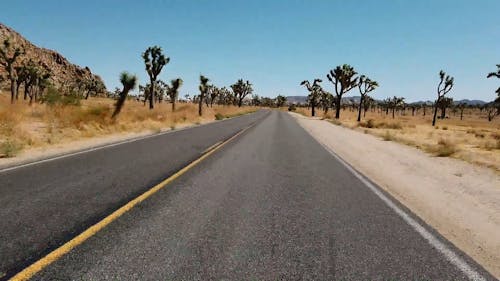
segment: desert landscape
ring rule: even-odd
[[[427,108],[427,113],[424,117],[422,107],[412,113],[412,109],[408,106],[405,110],[397,109],[394,118],[381,107],[374,105],[364,114],[361,122],[356,122],[357,110],[345,108],[338,119],[333,118],[331,110],[326,113],[322,110],[317,111],[316,118],[328,120],[334,124],[379,137],[387,141],[393,141],[412,146],[439,157],[452,157],[493,169],[498,172],[500,171],[500,117],[488,122],[487,112],[478,108],[468,108],[464,110],[462,117],[459,110],[455,107],[448,111],[445,119],[439,119],[435,127],[431,126],[432,121],[431,108]],[[311,110],[304,107],[298,107],[296,112],[311,117]]]
[[[152,92],[151,84],[138,85],[136,76],[123,72],[118,78],[124,87],[110,91],[106,89],[102,80],[98,75],[93,74],[89,68],[72,64],[60,54],[55,51],[37,47],[14,30],[0,23],[1,56],[0,85],[0,166],[43,158],[136,137],[146,135],[238,116],[256,111],[259,107],[244,100],[252,91],[250,82],[241,80],[233,85],[234,93],[225,87],[219,88],[209,83],[209,78],[200,76],[204,89],[201,95],[179,98],[179,89],[182,85],[182,78],[173,79],[170,83],[158,80]],[[151,55],[155,52],[156,77],[169,60],[163,54],[159,55],[161,48],[155,46],[146,50]],[[139,88],[139,93],[129,96],[129,91]],[[152,63],[146,56],[146,66]]]
[[[439,1],[217,1],[122,1],[118,4],[105,1],[48,1],[28,3],[11,1],[2,5],[0,29],[0,266],[0,281],[55,280],[452,280],[492,281],[500,279],[500,67],[498,25],[499,2],[489,1],[450,3]]]
[[[134,137],[177,129],[192,125],[204,124],[211,121],[229,118],[256,111],[259,107],[245,106],[241,107],[233,106],[216,105],[206,108],[203,116],[198,116],[198,106],[190,102],[178,104],[176,110],[172,111],[172,105],[166,102],[159,104],[152,110],[147,109],[142,102],[131,99],[124,108],[119,119],[111,119],[115,103],[113,99],[96,97],[81,101],[76,105],[61,105],[33,104],[29,106],[27,102],[20,101],[12,106],[6,94],[0,94],[0,118],[2,122],[0,128],[0,159],[0,164],[14,163],[21,158],[25,160],[34,154],[39,158],[46,152],[45,157],[63,152],[73,151],[86,148],[85,143],[90,143],[94,146],[100,143],[92,140],[99,139],[105,143]]]

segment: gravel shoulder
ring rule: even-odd
[[[500,274],[500,208],[500,176],[491,169],[476,166],[457,159],[434,157],[414,148],[397,143],[387,141],[343,127],[334,125],[327,121],[310,118],[297,114],[291,113],[300,125],[321,143],[334,151],[341,157],[392,195],[458,247],[472,257],[498,278]]]

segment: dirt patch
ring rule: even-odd
[[[331,149],[361,172],[367,176],[405,205],[450,241],[477,261],[495,276],[500,278],[500,176],[494,170],[451,158],[436,157],[415,148],[394,142],[389,142],[377,137],[344,127],[334,125],[324,120],[313,120],[298,114],[292,113],[300,125],[319,141]]]

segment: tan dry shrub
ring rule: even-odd
[[[390,133],[392,132],[389,131],[385,131],[385,132],[382,136],[383,140],[386,141],[392,141],[396,139],[394,135]]]
[[[442,157],[447,157],[452,155],[456,153],[458,150],[455,144],[448,140],[443,138],[442,138],[438,141],[437,145],[431,148],[431,152],[435,154],[435,156]]]

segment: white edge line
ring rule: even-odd
[[[21,168],[39,164],[56,160],[86,153],[112,147],[137,141],[160,136],[171,133],[178,132],[199,127],[201,126],[213,124],[226,121],[235,119],[249,114],[256,113],[257,111],[250,113],[241,115],[234,117],[221,120],[214,120],[210,122],[203,124],[199,124],[188,126],[178,129],[174,130],[170,130],[163,132],[151,134],[130,139],[107,144],[92,147],[78,151],[74,152],[62,153],[62,155],[59,155],[22,164],[15,165],[10,167],[0,168],[0,173],[1,173]]]
[[[438,250],[447,260],[465,274],[470,280],[477,281],[486,281],[486,279],[479,273],[472,268],[466,261],[461,258],[452,250],[404,211],[400,208],[379,190],[379,188],[375,186],[331,149],[319,140],[314,137],[312,137],[344,166],[357,178],[374,193],[389,207],[397,214],[432,246]]]

